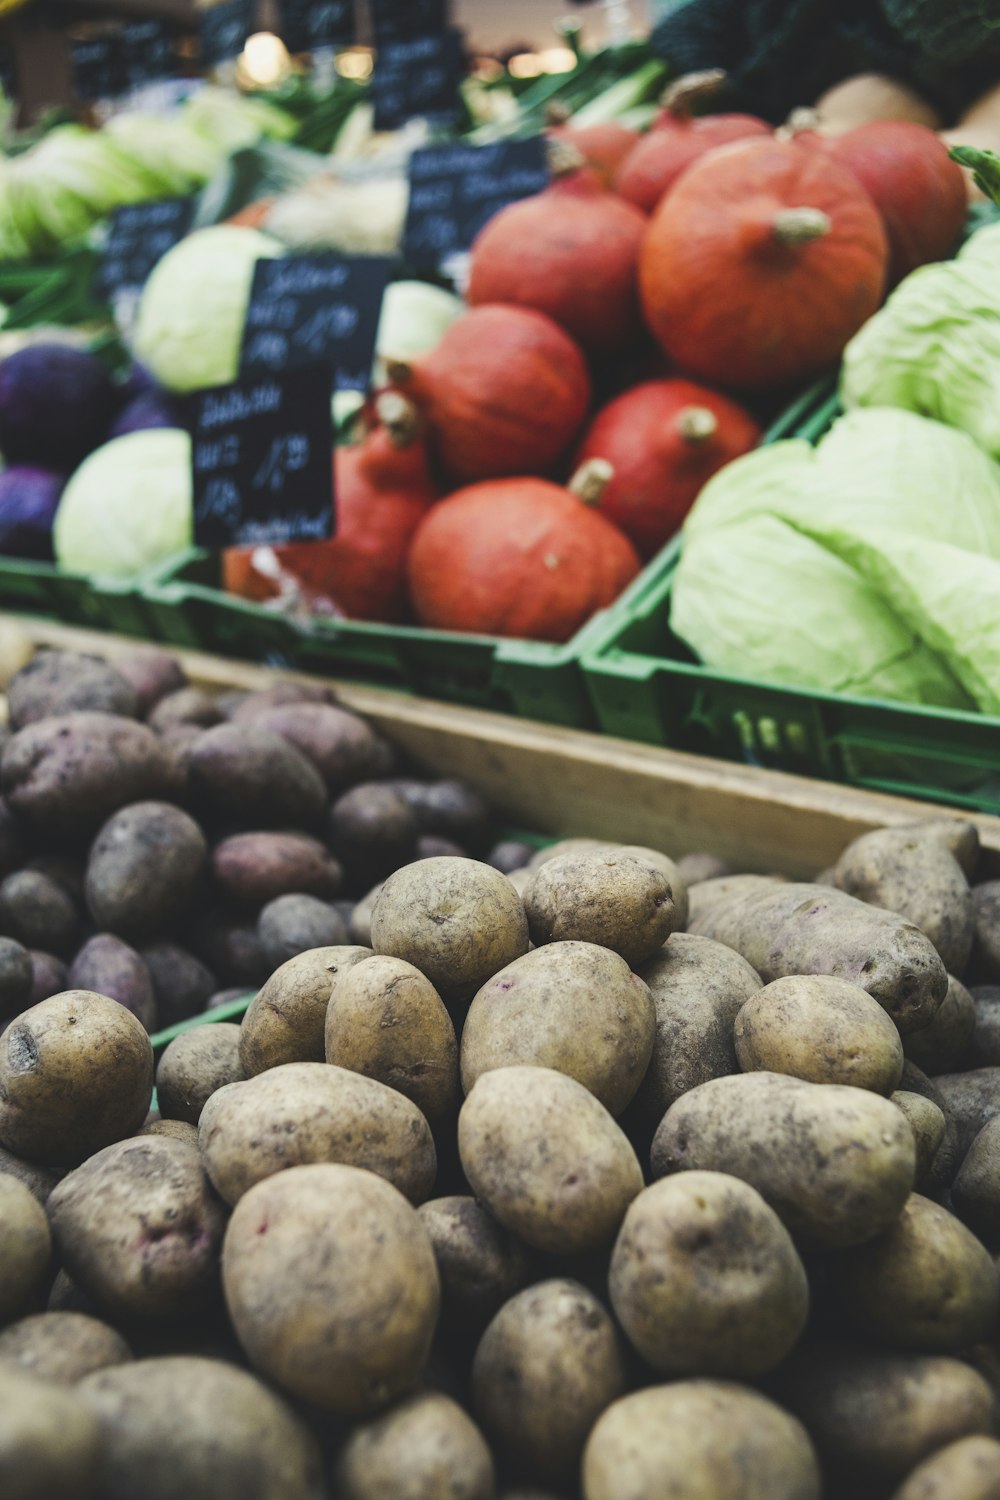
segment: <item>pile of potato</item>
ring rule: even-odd
[[[312,944],[275,967],[238,1024],[208,1020],[172,1040],[155,1066],[148,1033],[128,1006],[81,986],[51,996],[15,1015],[0,1038],[0,1492],[13,1500],[707,1500],[996,1500],[1000,1494],[998,1272],[1000,1244],[1000,879],[984,879],[975,826],[952,819],[865,834],[811,884],[730,872],[713,859],[577,839],[543,849],[497,847],[483,860],[446,852],[365,873],[380,882],[348,941]],[[204,732],[177,736],[188,799],[204,764]],[[212,784],[217,817],[248,782],[232,769]],[[67,760],[44,784],[65,801],[71,786]],[[142,910],[143,888],[123,875],[118,896]]]

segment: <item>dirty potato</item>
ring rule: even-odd
[[[679,924],[671,886],[665,875],[649,861],[612,850],[565,854],[541,866],[524,892],[524,903],[531,939],[537,945],[573,941],[599,945],[618,953],[632,968],[654,955]]]
[[[959,980],[949,973],[946,997],[939,1010],[927,1026],[910,1034],[906,1042],[907,1056],[929,1076],[951,1072],[964,1065],[976,1025],[976,1006],[973,997]]]
[[[420,1205],[417,1212],[432,1241],[441,1283],[441,1319],[458,1329],[480,1331],[504,1303],[532,1279],[532,1260],[526,1247],[508,1232],[471,1196],[454,1195],[428,1200]]]
[[[78,1392],[31,1376],[20,1367],[0,1361],[0,1407],[3,1439],[0,1443],[0,1493],[10,1500],[95,1500],[103,1447],[98,1423]]]
[[[359,946],[336,946],[308,950],[283,963],[261,987],[242,1019],[240,1040],[240,1063],[248,1078],[280,1064],[302,1061],[323,1061],[325,1056],[325,1022],[333,981],[345,969],[371,956],[371,949]]]
[[[375,1500],[392,1495],[393,1500],[429,1500],[433,1496],[447,1496],[447,1500],[494,1500],[493,1458],[480,1432],[463,1408],[444,1394],[429,1392],[407,1397],[388,1413],[355,1427],[340,1452],[336,1470],[340,1500]]]
[[[888,1095],[898,1086],[903,1066],[903,1048],[897,1029],[877,1001],[856,985],[831,975],[800,975],[774,980],[751,997],[736,1016],[734,1032],[736,1053],[741,1070],[785,1073],[812,1083],[849,1085]]]
[[[196,1127],[208,1097],[225,1085],[243,1080],[244,1076],[239,1060],[240,1026],[234,1023],[212,1022],[182,1033],[171,1041],[162,1053],[156,1069],[156,1087],[159,1106],[164,1118],[187,1122]]]
[[[0,1175],[0,1327],[34,1310],[39,1304],[49,1279],[52,1248],[46,1212],[26,1186],[10,1175]]]
[[[30,1375],[58,1384],[71,1386],[94,1371],[131,1360],[131,1352],[124,1338],[107,1323],[83,1313],[46,1311],[25,1317],[10,1325],[0,1333],[0,1362],[12,1361]]]
[[[143,940],[162,934],[186,912],[199,890],[207,856],[205,837],[197,823],[188,814],[166,802],[136,802],[115,813],[102,827],[90,851],[86,876],[86,901],[96,924],[129,940]]]
[[[67,980],[71,990],[96,992],[115,1000],[132,1014],[149,1033],[155,1031],[158,1019],[151,977],[140,955],[128,944],[109,932],[102,932],[94,935],[79,949],[68,971]]]

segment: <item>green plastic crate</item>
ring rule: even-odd
[[[55,565],[0,556],[0,611],[41,615],[65,624],[149,638],[151,627],[140,590],[140,579],[94,578],[59,571]]]

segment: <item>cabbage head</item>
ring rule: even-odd
[[[135,356],[167,390],[180,392],[230,383],[237,378],[245,317],[256,261],[285,253],[276,241],[252,229],[223,225],[198,230],[180,241],[157,263],[141,295],[133,342]]]
[[[1000,277],[1000,220],[986,224],[970,235],[958,253],[958,259],[964,263],[979,263],[985,266],[992,266]]]
[[[62,495],[53,526],[54,553],[59,568],[70,573],[130,578],[191,545],[193,535],[190,438],[186,432],[175,427],[139,431],[114,439],[94,451],[73,473]]]

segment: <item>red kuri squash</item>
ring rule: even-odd
[[[614,120],[584,125],[574,125],[571,115],[551,118],[547,124],[546,133],[551,140],[570,145],[577,149],[586,163],[595,173],[602,186],[609,187],[620,164],[641,138],[638,132]]]

